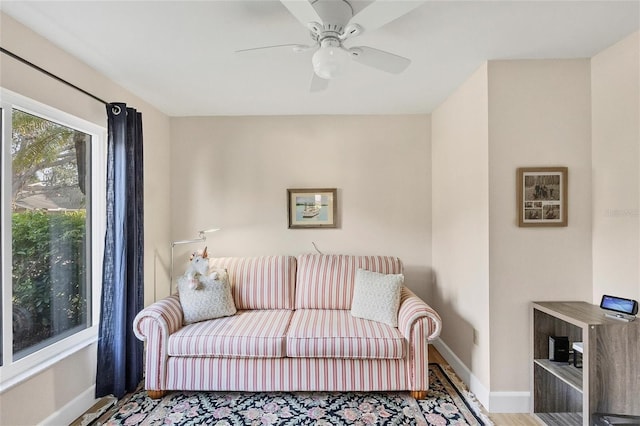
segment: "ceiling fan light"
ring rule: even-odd
[[[326,46],[318,49],[313,55],[312,60],[314,71],[318,76],[324,79],[332,79],[338,77],[343,74],[350,55],[347,51],[339,46]]]

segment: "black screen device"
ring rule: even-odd
[[[628,299],[607,295],[603,295],[600,305],[600,308],[629,315],[636,315],[638,312],[638,303],[636,300]]]
[[[569,340],[567,336],[549,336],[549,360],[557,362],[569,362]]]

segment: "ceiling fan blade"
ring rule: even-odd
[[[377,0],[367,6],[353,17],[350,21],[359,24],[364,31],[371,31],[381,27],[420,6],[426,1],[424,0],[412,0],[408,1],[388,0]]]
[[[410,59],[377,49],[364,46],[360,46],[349,49],[353,59],[363,64],[389,73],[398,74],[405,70],[411,62]]]
[[[244,49],[240,49],[235,51],[235,53],[239,53],[243,52],[259,50],[268,49],[287,47],[292,47],[293,51],[299,52],[309,50],[316,46],[312,46],[297,44],[281,44],[279,45],[274,45],[257,47]]]
[[[314,71],[313,76],[311,82],[310,88],[310,92],[318,92],[327,89],[329,82],[329,80],[319,77]]]
[[[306,0],[280,0],[283,5],[287,8],[292,15],[306,27],[308,23],[313,22],[322,22],[316,11],[310,3]]]

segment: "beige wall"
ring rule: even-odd
[[[487,67],[485,63],[453,94],[432,113],[433,231],[433,264],[435,272],[434,306],[443,318],[442,339],[462,362],[471,370],[473,375],[488,389],[490,384],[489,359],[490,354],[489,307],[489,257],[488,114]],[[473,344],[475,332],[477,344]]]
[[[539,60],[535,61],[493,61],[489,63],[489,155],[490,257],[491,392],[528,391],[530,364],[530,302],[537,300],[591,300],[591,202],[590,69],[588,60]],[[515,177],[517,167],[532,167],[537,166],[568,166],[568,226],[557,228],[521,228],[517,226]]]
[[[588,60],[539,61],[491,61],[480,68],[432,114],[433,220],[433,265],[435,272],[435,304],[444,321],[442,340],[459,372],[486,407],[493,411],[527,411],[529,386],[530,304],[532,300],[591,300],[591,209],[590,76]],[[517,227],[515,179],[517,167],[562,165],[569,167],[569,226],[565,228],[521,228]]]
[[[84,392],[92,392],[95,384],[96,364],[96,345],[92,345],[86,349],[75,353],[58,362],[55,366],[46,370],[30,379],[26,382],[0,395],[0,424],[14,426],[23,425],[27,426],[39,424],[54,414],[58,420],[51,420],[46,423],[53,425],[60,425],[64,424],[58,419],[65,419],[69,423],[92,405],[80,407],[82,411],[70,415],[64,410],[71,410],[76,407],[69,407],[69,403],[80,396]],[[94,395],[90,394],[88,399]]]
[[[274,254],[296,254],[314,252],[313,241],[323,253],[362,254],[388,254],[400,257],[404,261],[407,285],[428,301],[431,293],[431,220],[430,123],[428,115],[409,116],[290,116],[244,117],[176,118],[171,119],[172,157],[172,238],[178,240],[193,238],[197,230],[221,226],[221,231],[208,235],[209,254],[215,256],[244,256]],[[338,229],[288,229],[286,195],[286,188],[338,188]],[[182,273],[187,252],[202,246],[195,244],[187,247],[176,246],[176,275]]]
[[[593,213],[593,303],[599,303],[603,293],[639,300],[640,296],[640,31],[591,58],[592,77],[591,86],[592,93]]]
[[[4,14],[0,14],[0,37],[3,47],[68,80],[103,99],[114,102],[123,100],[143,113],[145,190],[145,299],[146,305],[153,300],[155,279],[161,289],[168,286],[169,240],[169,125],[169,118],[148,104],[124,90],[94,70],[67,54]],[[95,383],[95,345],[91,345],[69,358],[57,363],[52,367],[12,388],[0,395],[0,424],[14,425],[25,424],[32,425],[44,420],[71,402]],[[0,58],[0,86],[106,128],[106,115],[104,105],[2,54]]]

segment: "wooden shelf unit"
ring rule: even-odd
[[[532,324],[533,358],[531,369],[531,382],[532,410],[544,423],[552,425],[591,425],[593,413],[610,413],[640,416],[640,320],[626,322],[605,317],[604,311],[597,306],[584,302],[534,302],[532,308]],[[583,368],[577,368],[570,364],[549,361],[549,336],[569,336],[570,348],[574,342],[584,342]]]

